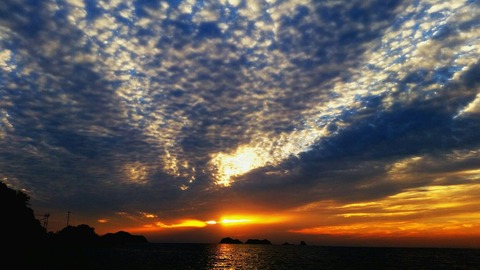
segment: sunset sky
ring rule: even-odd
[[[0,181],[31,196],[30,205],[39,219],[49,212],[48,231],[56,231],[68,225],[89,224],[100,235],[121,230],[144,235],[151,242],[188,242],[215,243],[227,236],[245,241],[249,238],[266,238],[279,245],[284,242],[326,245],[480,247],[480,2],[476,0],[323,0],[171,0],[167,1],[3,0],[0,4]]]

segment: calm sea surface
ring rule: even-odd
[[[341,247],[306,246],[292,245],[252,245],[242,244],[238,245],[228,244],[151,244],[144,246],[105,248],[97,248],[84,251],[81,263],[88,269],[206,269],[345,269],[480,269],[480,249],[389,248]],[[72,265],[77,262],[71,260]]]

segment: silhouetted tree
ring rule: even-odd
[[[10,235],[9,239],[13,241],[18,245],[29,245],[37,243],[45,239],[46,233],[39,220],[36,219],[34,213],[29,204],[30,197],[26,194],[20,191],[14,190],[10,188],[4,183],[0,183],[0,210],[3,218],[0,226],[2,233]]]
[[[29,201],[30,197],[26,194],[20,191],[9,188],[5,183],[0,182],[0,212],[2,215],[2,220],[0,223],[0,232],[2,235],[2,246],[5,248],[0,257],[4,257],[6,260],[15,262],[19,269],[28,267],[35,263],[32,258],[37,258],[37,252],[46,239],[47,235],[39,220],[36,219],[33,211],[29,205]]]

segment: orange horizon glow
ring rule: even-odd
[[[122,218],[128,217],[131,222],[140,222],[144,225],[130,227],[127,231],[154,236],[193,232],[199,229],[216,237],[228,235],[246,237],[271,233],[280,239],[299,238],[322,244],[325,239],[335,241],[343,239],[362,242],[375,241],[379,243],[403,243],[428,245],[429,241],[442,244],[452,242],[452,246],[480,247],[480,213],[478,213],[480,183],[473,181],[462,185],[448,186],[434,186],[406,189],[399,193],[374,200],[348,203],[331,200],[312,202],[293,209],[271,212],[236,212],[232,209],[225,212],[230,214],[220,214],[213,218],[189,218],[170,220],[159,220],[157,215],[142,212],[136,216],[121,213],[117,216]],[[97,220],[103,231],[117,220],[113,217]]]
[[[297,208],[287,210],[273,214],[269,213],[255,214],[256,213],[220,215],[218,219],[210,219],[205,221],[194,219],[187,219],[174,222],[168,225],[154,226],[147,231],[151,231],[167,229],[194,228],[229,228],[230,232],[246,235],[258,233],[258,226],[269,226],[271,231],[275,231],[285,235],[305,236],[314,239],[322,239],[326,237],[333,239],[354,239],[361,241],[375,240],[380,241],[407,241],[428,243],[429,239],[433,241],[445,239],[464,239],[457,242],[471,246],[480,247],[480,215],[478,211],[479,202],[476,195],[480,190],[480,184],[473,182],[455,186],[435,186],[407,189],[399,193],[376,200],[351,203],[343,203],[335,201],[322,201],[310,203]]]
[[[262,225],[267,224],[278,224],[283,222],[287,220],[287,216],[276,216],[246,215],[230,215],[228,216],[223,216],[217,220],[210,220],[204,221],[196,219],[182,219],[166,223],[158,221],[154,223],[149,223],[139,227],[130,228],[129,230],[133,232],[147,232],[158,231],[168,229],[203,228],[209,226],[225,226],[229,227],[234,226]]]

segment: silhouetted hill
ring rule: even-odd
[[[228,237],[221,239],[222,240],[218,243],[236,244],[243,244],[241,243],[243,242],[238,239],[233,239],[229,237]]]
[[[247,244],[265,244],[270,245],[272,244],[269,240],[265,239],[261,240],[257,239],[249,239],[244,243]]]
[[[108,233],[100,237],[100,242],[101,244],[112,245],[116,245],[135,244],[144,244],[149,242],[147,240],[144,236],[140,235],[132,235],[129,233],[124,231],[120,231],[116,233]]]
[[[115,245],[138,244],[148,243],[147,239],[141,235],[133,235],[127,232],[123,231],[119,231],[115,233],[108,233],[104,235],[100,236],[95,233],[94,228],[84,224],[76,226],[68,226],[63,229],[55,234],[50,236],[53,242],[59,244],[73,246],[78,246]]]
[[[90,225],[83,224],[76,226],[68,226],[59,231],[53,235],[53,241],[56,243],[72,245],[94,245],[99,243],[100,237],[95,233],[94,228],[89,226]]]

